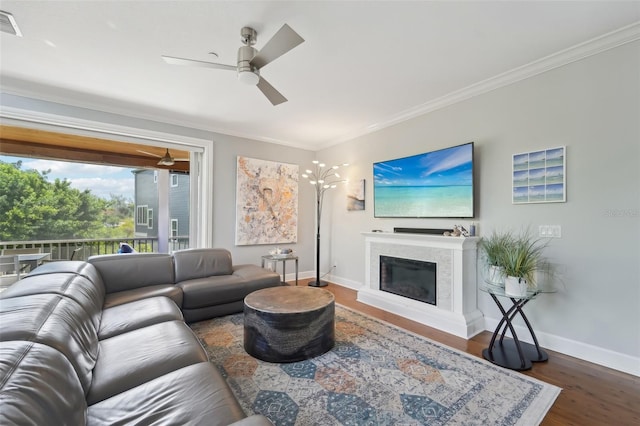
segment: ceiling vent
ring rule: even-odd
[[[4,11],[0,11],[0,31],[21,37],[22,35],[12,14]]]

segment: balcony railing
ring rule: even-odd
[[[124,242],[130,245],[138,252],[158,252],[158,241],[157,237],[136,237],[132,238],[84,239],[50,240],[12,241],[0,242],[0,249],[39,248],[42,253],[50,253],[49,260],[55,261],[62,260],[86,260],[89,256],[107,254],[113,254],[118,252],[120,242]],[[189,238],[180,236],[170,240],[169,245],[169,250],[174,251],[189,248]]]

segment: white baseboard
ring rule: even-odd
[[[551,334],[538,331],[534,329],[536,336],[541,347],[596,364],[600,365],[640,377],[640,358],[635,357],[566,338]],[[520,340],[529,343],[533,343],[528,330],[525,326],[514,325],[515,330]],[[493,332],[497,326],[500,319],[494,318],[489,318],[485,316],[485,327],[487,331]]]
[[[345,279],[329,274],[321,278],[322,279],[341,286],[356,290],[363,284],[352,280]],[[313,271],[299,271],[298,276],[299,281],[303,279],[315,278],[317,272]],[[287,273],[285,277],[287,282],[295,281],[295,273]]]
[[[315,272],[313,271],[299,271],[298,276],[298,280],[306,279],[315,277]],[[294,282],[296,278],[295,273],[296,272],[292,273],[287,273],[285,276],[285,280],[288,282]]]
[[[547,333],[536,331],[536,335],[540,345],[546,349],[551,350],[589,362],[620,371],[629,374],[640,377],[640,358],[624,354],[559,336]],[[363,284],[359,282],[338,277],[330,274],[326,279],[335,284],[355,290],[358,290]],[[530,336],[527,327],[514,325],[517,335],[521,340],[529,343],[533,343]],[[490,318],[484,316],[484,327],[486,331],[493,332],[500,319]],[[309,278],[315,275],[312,271]]]
[[[363,284],[360,282],[355,281],[346,279],[333,275],[328,275],[327,280],[335,284],[355,290],[358,290]]]

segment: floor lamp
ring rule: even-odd
[[[315,160],[313,162],[314,166],[314,170],[306,170],[302,177],[308,180],[315,187],[316,197],[316,226],[317,230],[316,235],[316,280],[309,282],[308,286],[319,287],[323,287],[329,284],[325,281],[321,281],[320,268],[320,236],[321,216],[324,194],[329,189],[336,188],[337,183],[346,182],[346,179],[341,179],[339,174],[335,171],[341,166],[337,165],[327,168],[325,164]],[[346,163],[342,165],[344,167],[348,165]]]

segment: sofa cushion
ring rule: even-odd
[[[0,299],[0,341],[23,340],[42,343],[62,353],[72,364],[86,393],[92,381],[92,376],[98,354],[98,343],[97,330],[94,326],[91,317],[83,307],[73,300],[57,294],[37,294],[28,296]]]
[[[176,283],[183,281],[212,276],[227,275],[231,275],[233,272],[231,253],[225,249],[216,249],[206,248],[204,249],[189,249],[177,251],[173,253],[175,265],[175,273]]]
[[[251,264],[242,264],[233,266],[233,275],[237,276],[248,282],[250,282],[252,287],[256,290],[264,288],[281,285],[280,275],[273,271]]]
[[[84,425],[86,421],[86,404],[84,392],[72,365],[61,353],[50,347],[42,344],[24,341],[0,342],[0,425]]]
[[[175,283],[174,276],[173,257],[168,254],[150,253],[134,253],[130,254],[122,254],[91,256],[87,261],[94,265],[100,274],[103,280],[107,294],[150,286],[173,284]]]
[[[191,323],[232,314],[242,312],[244,308],[244,300],[240,300],[228,303],[212,305],[193,309],[183,308],[183,312],[184,318],[187,323]]]
[[[90,406],[88,410],[88,425],[127,424],[162,425],[226,425],[246,417],[224,379],[212,364],[203,362],[176,370]]]
[[[182,290],[183,294],[183,301],[182,305],[183,309],[189,309],[222,304],[234,301],[243,300],[245,296],[244,281],[239,277],[232,275],[225,275],[221,276],[213,276],[195,279],[179,282],[178,285]]]
[[[174,301],[166,297],[159,296],[143,299],[107,308],[104,309],[98,335],[99,339],[104,339],[140,328],[166,321],[183,320],[182,313]]]
[[[44,294],[48,293],[61,295],[70,299],[76,302],[83,307],[92,320],[94,327],[98,329],[100,321],[105,294],[101,279],[98,280],[99,285],[92,281],[84,275],[78,275],[73,273],[59,272],[42,275],[30,275],[15,283],[6,290],[0,294],[0,298],[5,298],[20,297],[35,294]]]
[[[122,304],[127,303],[146,298],[163,296],[172,299],[176,305],[181,306],[183,299],[183,293],[181,288],[171,284],[164,284],[139,288],[107,294],[105,297],[104,309]]]
[[[93,381],[87,397],[87,402],[91,405],[161,376],[175,370],[195,363],[208,361],[207,354],[189,327],[183,321],[169,321],[141,328],[100,341],[100,355],[93,371]]]

